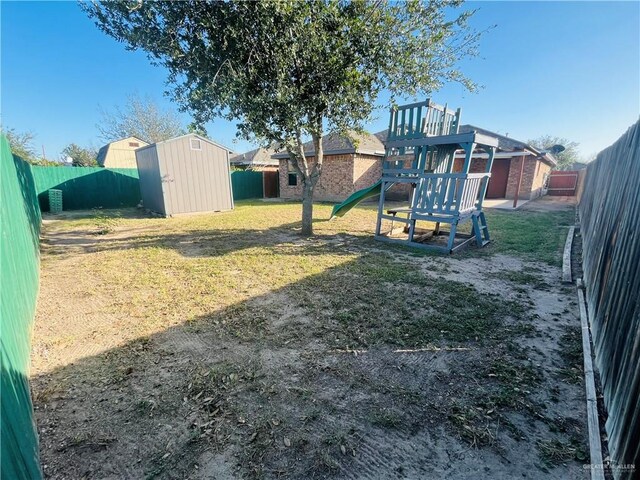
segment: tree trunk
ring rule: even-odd
[[[311,169],[304,151],[304,145],[300,130],[297,131],[296,136],[287,146],[287,150],[293,167],[296,172],[302,179],[302,227],[301,234],[304,236],[313,236],[313,196],[315,187],[319,179],[321,173],[323,161],[323,148],[321,140],[322,136],[322,118],[320,117],[314,130],[311,134],[315,149],[315,162]]]
[[[313,192],[315,185],[312,185],[310,177],[309,179],[305,179],[303,187],[302,212],[302,229],[301,234],[304,236],[313,236]]]

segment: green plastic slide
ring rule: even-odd
[[[331,218],[332,219],[336,217],[341,217],[359,203],[365,199],[379,195],[380,193],[382,181],[380,180],[372,186],[362,189],[354,193],[341,203],[335,205],[332,211]]]

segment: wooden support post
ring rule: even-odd
[[[484,200],[490,179],[490,177],[486,177],[481,181],[483,182],[481,186],[477,205],[477,209],[480,210],[482,209],[482,205]],[[484,147],[488,154],[487,164],[486,169],[486,173],[490,174],[494,159],[495,155],[495,147]]]
[[[476,144],[474,143],[466,143],[461,145],[465,151],[465,159],[462,172],[460,173],[469,173],[471,161]],[[451,173],[450,171],[446,173]]]
[[[461,108],[456,109],[456,113],[453,127],[449,133],[452,134],[457,134],[459,131],[459,126],[461,112]]]
[[[519,197],[520,186],[523,174],[524,168],[525,157],[523,155],[521,158],[521,164],[520,168],[516,185],[515,196],[514,194],[513,209],[517,208],[518,197]]]
[[[396,109],[393,107],[391,107],[390,112],[390,119],[388,137],[389,139],[395,138],[395,127]]]
[[[381,230],[382,216],[384,213],[384,208],[385,192],[387,188],[387,182],[383,181],[381,185],[381,190],[379,202],[378,214],[375,233],[375,236],[381,236]]]

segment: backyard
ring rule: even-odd
[[[588,463],[580,324],[574,287],[560,284],[562,247],[575,214],[572,205],[550,208],[543,202],[532,202],[525,211],[486,213],[494,242],[483,249],[471,248],[450,257],[374,242],[375,206],[356,208],[343,218],[328,222],[331,205],[316,205],[315,237],[300,237],[300,204],[256,201],[239,203],[232,212],[165,219],[147,217],[135,209],[87,212],[45,217],[42,238],[41,282],[33,342],[31,377],[43,468],[47,478],[479,478],[588,478],[582,464]]]

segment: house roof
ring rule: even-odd
[[[357,153],[363,153],[380,156],[384,156],[386,140],[388,132],[386,129],[374,134],[365,133],[361,134],[352,132],[352,138],[334,133],[325,135],[322,140],[325,155],[331,155]],[[538,157],[545,163],[553,167],[557,166],[557,161],[551,153],[543,152],[527,143],[472,125],[460,125],[459,133],[477,132],[498,139],[498,152],[510,152],[527,151]],[[314,152],[313,142],[305,142],[304,147],[305,155],[313,156]],[[288,158],[288,152],[280,152],[271,156],[275,159]]]
[[[230,157],[230,163],[233,165],[267,165],[278,166],[278,160],[271,157],[277,152],[274,148],[265,148],[261,147],[241,154],[236,154]]]
[[[368,133],[358,133],[351,131],[349,136],[332,133],[326,135],[322,137],[322,143],[324,155],[336,155],[343,154],[360,153],[380,156],[384,156],[385,148],[381,140],[375,135]],[[313,156],[315,153],[313,142],[309,141],[304,144],[304,149],[305,155]],[[272,158],[278,159],[285,158],[289,158],[288,152],[281,152],[273,155]]]
[[[110,146],[115,143],[128,140],[136,140],[143,143],[146,147],[149,143],[135,136],[130,136],[116,140],[115,140],[101,147],[98,152],[96,160],[98,164],[102,165],[103,164]]]
[[[507,152],[523,151],[524,150],[528,151],[539,157],[543,162],[548,164],[553,167],[557,166],[557,161],[551,153],[546,152],[544,153],[540,150],[524,142],[469,124],[459,126],[459,133],[466,133],[474,131],[498,138],[498,151]]]

